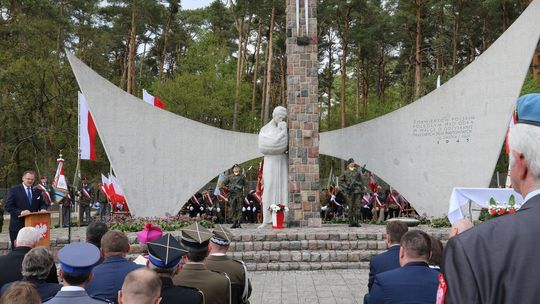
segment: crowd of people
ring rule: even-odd
[[[226,254],[232,239],[232,233],[220,224],[211,231],[195,223],[183,229],[179,240],[169,234],[164,234],[154,226],[148,225],[137,235],[146,252],[133,262],[127,258],[130,248],[127,236],[123,232],[108,230],[106,225],[100,222],[94,222],[87,227],[86,242],[70,243],[58,251],[57,257],[60,266],[57,270],[51,251],[44,247],[37,247],[40,235],[34,227],[25,227],[20,229],[16,238],[14,250],[8,254],[0,257],[0,268],[4,270],[0,278],[0,303],[22,303],[26,304],[43,303],[142,303],[146,304],[155,303],[227,303],[247,303],[251,292],[251,285],[246,267],[242,261],[232,259]]]

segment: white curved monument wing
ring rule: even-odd
[[[70,53],[66,52],[76,78],[83,93],[116,176],[120,181],[130,208],[134,216],[163,216],[167,214],[176,214],[187,200],[206,183],[219,173],[229,168],[235,163],[239,163],[262,156],[257,147],[257,134],[251,134],[228,131],[203,124],[154,107],[120,89],[99,75]]]
[[[359,165],[367,164],[367,168],[386,181],[403,194],[420,214],[424,213],[431,216],[442,216],[448,212],[448,203],[453,187],[459,186],[472,187],[488,187],[499,155],[514,105],[519,94],[540,34],[540,0],[532,2],[515,23],[484,53],[461,72],[439,88],[410,105],[376,119],[346,128],[320,134],[320,153],[346,159],[353,157]]]

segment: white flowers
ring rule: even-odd
[[[274,212],[288,212],[289,210],[289,208],[282,204],[274,204],[270,205],[269,209]]]

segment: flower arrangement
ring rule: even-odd
[[[288,212],[289,210],[289,208],[282,204],[271,204],[269,208],[269,210],[273,211],[274,212]]]
[[[182,229],[197,221],[204,227],[209,228],[213,228],[213,223],[209,217],[195,218],[191,218],[186,215],[175,215],[177,216],[136,218],[113,216],[110,221],[106,223],[109,227],[109,230],[119,230],[125,232],[136,232],[140,231],[147,226],[149,222],[165,231],[177,231]]]
[[[501,216],[507,214],[512,214],[516,212],[516,211],[520,209],[520,205],[516,204],[514,195],[511,195],[509,199],[508,203],[504,202],[500,205],[494,198],[490,198],[489,203],[488,212],[492,217]]]

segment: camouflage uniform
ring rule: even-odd
[[[231,205],[230,218],[233,223],[233,227],[239,227],[241,222],[242,216],[243,199],[244,193],[244,189],[247,183],[245,176],[241,174],[236,175],[232,174],[226,177],[223,183],[229,190],[229,202]]]
[[[360,209],[360,201],[363,195],[367,189],[367,182],[366,178],[356,166],[353,170],[346,168],[345,171],[340,178],[340,186],[341,190],[345,195],[346,201],[349,208],[349,227],[359,227]]]

